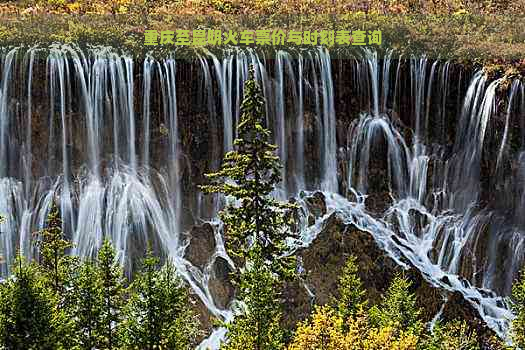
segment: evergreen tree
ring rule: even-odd
[[[222,193],[235,199],[236,203],[231,203],[219,214],[224,224],[227,251],[239,266],[244,266],[234,278],[238,288],[238,297],[242,306],[242,315],[237,315],[233,323],[228,325],[229,333],[226,349],[278,349],[283,347],[283,333],[278,324],[281,318],[280,299],[280,290],[282,286],[282,280],[293,277],[295,270],[295,258],[287,254],[286,238],[292,236],[292,217],[289,213],[295,206],[275,200],[271,195],[280,181],[280,162],[275,153],[277,147],[270,143],[270,131],[263,126],[264,108],[264,100],[259,86],[254,78],[254,69],[250,67],[249,77],[244,86],[244,97],[241,107],[242,114],[237,129],[238,138],[234,143],[235,149],[226,154],[222,165],[218,172],[206,175],[213,183],[201,187],[206,193]]]
[[[293,276],[295,267],[294,256],[284,256],[287,250],[286,238],[292,236],[292,216],[288,213],[296,206],[275,200],[271,195],[280,181],[280,162],[275,153],[277,147],[270,143],[270,131],[263,126],[264,112],[264,98],[258,84],[254,78],[254,69],[250,66],[249,77],[244,86],[244,97],[241,107],[242,114],[237,129],[238,138],[234,142],[235,149],[227,153],[218,172],[205,174],[213,183],[200,188],[207,193],[222,193],[236,199],[241,205],[230,204],[219,214],[225,226],[226,241],[228,253],[242,264],[249,260],[252,253],[261,254],[263,264],[269,264],[272,271],[285,278]],[[258,249],[252,249],[257,245]]]
[[[68,294],[72,291],[71,284],[71,278],[74,271],[77,266],[77,258],[67,255],[67,250],[74,246],[68,239],[66,239],[62,229],[62,223],[57,206],[54,203],[47,217],[46,227],[38,232],[37,231],[38,239],[36,243],[39,249],[39,265],[40,269],[43,273],[43,280],[53,292],[48,296],[53,306],[53,321],[57,335],[57,347],[71,348],[74,342],[73,318],[67,312]]]
[[[418,332],[422,329],[422,322],[418,319],[423,311],[417,305],[417,300],[415,294],[411,293],[410,290],[412,285],[410,280],[402,276],[396,276],[392,281],[383,300],[379,306],[372,307],[369,312],[370,314],[371,322],[374,326],[385,327],[390,326],[399,328],[403,330],[408,330]]]
[[[102,325],[100,332],[97,336],[101,345],[101,349],[117,349],[120,345],[120,339],[117,332],[117,328],[122,320],[122,309],[124,302],[124,297],[123,292],[124,288],[123,273],[121,268],[115,264],[115,252],[110,242],[106,239],[98,253],[97,264],[97,268],[102,288],[102,295],[103,303],[100,317],[100,321]]]
[[[260,350],[270,350],[281,349],[284,345],[284,333],[280,326],[280,321],[282,315],[277,292],[281,287],[280,282],[264,263],[256,258],[254,260],[250,260],[245,271],[241,276],[239,291],[239,298],[242,302],[244,307],[244,312],[236,316],[233,323],[227,325],[228,332],[228,343],[222,347],[227,350],[253,349]],[[257,253],[253,255],[257,258]]]
[[[177,275],[171,263],[166,263],[163,268],[159,270],[159,259],[148,254],[143,263],[142,270],[135,278],[129,289],[130,298],[125,308],[126,320],[122,326],[122,337],[127,349],[147,350],[160,349],[189,349],[193,347],[198,333],[198,322],[195,314],[191,308],[188,290]]]
[[[75,345],[78,349],[89,350],[102,347],[102,339],[101,335],[105,334],[106,326],[102,321],[102,314],[104,310],[104,290],[101,278],[96,265],[89,261],[80,265],[72,282],[72,289],[69,295],[68,308],[68,313],[73,321],[73,336]]]
[[[338,281],[338,298],[333,300],[340,317],[346,320],[351,316],[354,316],[365,307],[366,303],[365,296],[366,292],[363,288],[362,283],[358,275],[358,269],[355,256],[350,256],[347,260]]]
[[[3,348],[8,349],[40,350],[55,349],[58,340],[53,318],[54,309],[52,292],[40,276],[37,266],[23,262],[21,257],[17,257],[17,261],[12,278],[0,284],[0,344]]]
[[[66,239],[62,230],[62,223],[58,209],[54,204],[47,218],[47,226],[38,232],[38,237],[37,246],[39,247],[40,259],[40,264],[48,276],[49,282],[56,293],[61,294],[65,289],[65,284],[69,279],[73,266],[74,258],[66,254],[67,250],[74,246],[68,239]]]

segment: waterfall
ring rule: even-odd
[[[304,105],[303,101],[304,95],[304,58],[301,54],[297,61],[298,70],[297,89],[298,93],[297,100],[297,105],[296,120],[295,124],[297,136],[295,157],[296,161],[295,176],[295,180],[297,189],[305,189],[305,159],[304,154],[305,150],[304,139]]]
[[[337,192],[338,188],[337,181],[337,162],[336,158],[337,154],[336,137],[336,123],[333,86],[330,57],[327,50],[319,49],[318,59],[320,63],[320,73],[322,84],[322,133],[323,137],[322,148],[321,188],[326,191]]]
[[[328,207],[346,222],[371,233],[381,247],[399,262],[409,259],[431,283],[446,289],[459,291],[478,309],[488,325],[503,336],[512,317],[503,300],[524,262],[525,226],[521,213],[525,207],[525,96],[523,82],[514,80],[505,91],[503,79],[490,80],[483,71],[469,72],[452,63],[419,56],[398,60],[390,50],[383,55],[366,48],[353,58],[336,62],[325,48],[264,53],[251,49],[227,48],[220,54],[199,49],[194,60],[178,60],[176,51],[163,59],[146,56],[142,61],[109,48],[80,49],[73,46],[56,46],[49,48],[1,49],[0,69],[0,213],[5,219],[0,225],[1,275],[8,275],[17,249],[26,257],[37,257],[32,233],[42,229],[54,201],[60,208],[64,230],[76,245],[72,252],[84,258],[93,257],[105,237],[114,243],[119,261],[129,274],[149,243],[160,256],[173,259],[177,268],[213,315],[225,320],[231,317],[231,310],[218,308],[209,287],[214,262],[220,257],[233,266],[226,253],[220,225],[215,216],[226,198],[205,198],[197,186],[205,182],[202,173],[216,170],[224,154],[232,150],[249,66],[253,65],[266,100],[266,122],[279,148],[283,181],[275,195],[285,199],[307,191],[322,190],[328,199]],[[185,257],[191,225],[209,221],[215,229],[215,252],[203,269],[193,266]],[[314,227],[304,227],[301,245],[308,245],[316,234]],[[223,330],[218,330],[211,342],[225,335]],[[502,99],[507,102],[503,111],[498,108]]]

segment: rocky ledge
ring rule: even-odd
[[[298,280],[287,284],[283,296],[285,300],[284,320],[286,327],[293,328],[297,322],[305,319],[310,313],[314,304],[327,304],[332,296],[336,297],[338,278],[347,259],[351,255],[355,256],[358,263],[360,277],[366,290],[370,303],[376,303],[387,289],[394,276],[401,273],[408,277],[412,282],[412,288],[423,311],[424,321],[431,321],[441,310],[441,321],[464,320],[477,331],[480,342],[486,349],[490,348],[491,339],[495,334],[484,322],[476,309],[459,292],[451,292],[438,288],[427,282],[422,274],[414,266],[407,269],[402,268],[378,246],[370,233],[345,224],[334,213],[324,220],[323,228],[309,246],[296,251],[304,273]],[[210,246],[209,239],[214,239],[212,227],[194,227],[190,244],[186,250],[186,255],[189,260],[204,265],[212,259],[214,244]],[[211,275],[210,290],[218,306],[226,308],[234,295],[234,289],[227,277],[229,265],[220,263]],[[326,214],[326,205],[322,193],[316,193],[305,200],[310,213],[315,213],[316,218]],[[210,315],[201,304],[199,308],[206,333],[211,329]],[[308,221],[311,225],[315,219],[310,217]]]

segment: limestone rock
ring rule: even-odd
[[[307,207],[309,211],[308,216],[308,222],[310,226],[315,223],[316,218],[319,218],[325,215],[327,211],[325,199],[324,194],[320,192],[316,192],[311,196],[305,197],[305,202]]]
[[[194,295],[191,300],[192,302],[191,306],[197,315],[200,323],[199,328],[201,332],[197,338],[197,343],[199,343],[211,333],[213,328],[214,320],[213,316],[198,296]]]
[[[203,269],[215,251],[215,244],[214,231],[212,225],[208,223],[198,226],[194,226],[189,233],[190,242],[185,252],[185,258],[197,267]]]
[[[211,278],[209,282],[209,288],[217,307],[224,309],[228,307],[233,298],[235,293],[235,289],[233,285],[230,281],[230,277],[229,275],[232,271],[230,266],[226,260],[221,257],[217,257],[213,265]]]
[[[444,307],[442,314],[442,320],[447,321],[458,320],[465,321],[470,328],[476,331],[478,338],[478,342],[481,346],[482,349],[491,349],[490,340],[495,334],[485,323],[482,319],[478,311],[458,292],[448,294],[448,299]]]
[[[393,278],[398,274],[404,274],[412,281],[412,292],[416,294],[419,306],[423,309],[422,319],[426,322],[431,321],[440,310],[447,295],[448,300],[444,308],[443,317],[446,321],[452,318],[465,320],[474,327],[485,341],[494,334],[485,324],[478,313],[466,299],[459,293],[450,293],[438,288],[427,282],[421,272],[414,267],[404,270],[382,250],[378,247],[372,235],[353,226],[344,224],[334,213],[327,220],[323,229],[310,245],[298,252],[306,273],[304,282],[315,295],[314,300],[316,304],[324,304],[329,303],[332,296],[337,298],[337,282],[343,267],[349,255],[356,255],[359,271],[359,275],[367,292],[367,296],[371,304],[377,303],[385,292]],[[285,297],[289,303],[286,307],[286,323],[292,324],[304,319],[311,310],[310,298],[307,291],[301,283],[294,283],[287,286]]]

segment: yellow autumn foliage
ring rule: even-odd
[[[419,339],[417,336],[409,332],[403,331],[394,326],[379,328],[370,327],[365,316],[359,315],[354,318],[350,318],[345,325],[342,318],[329,306],[316,307],[311,319],[300,324],[297,330],[294,338],[288,348],[288,350],[401,350],[415,350]]]
[[[381,350],[385,349],[394,350],[415,350],[418,342],[418,337],[407,332],[397,331],[394,327],[390,327],[378,328],[380,329],[374,328],[368,330],[367,335],[363,343],[363,346],[358,349],[369,350]]]
[[[306,321],[299,325],[296,335],[288,350],[316,350],[320,349],[329,350],[348,350],[352,349],[349,344],[343,332],[343,320],[328,306],[317,307],[310,321]]]

